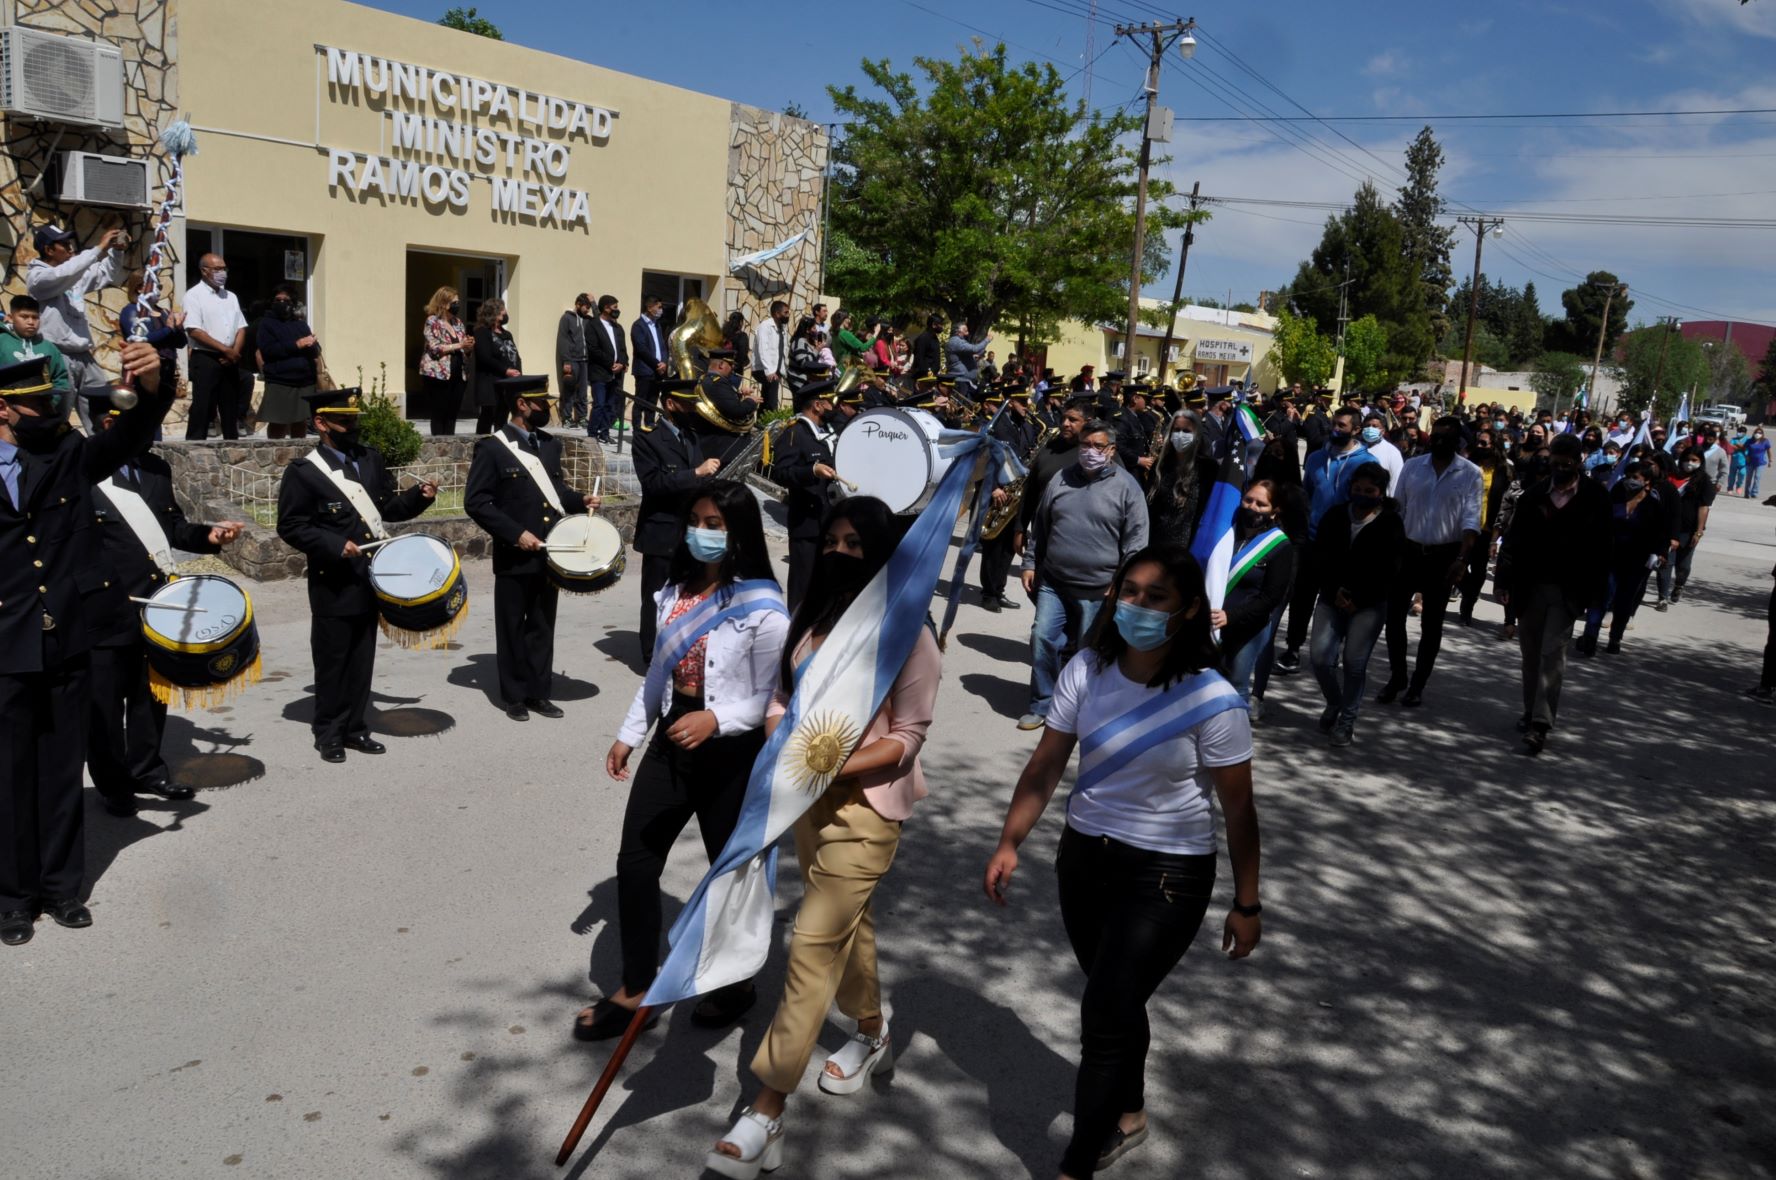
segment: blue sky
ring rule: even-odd
[[[1356,6],[1289,0],[1211,10],[1172,9],[1164,0],[1106,0],[1099,4],[1089,98],[1095,107],[1116,107],[1137,98],[1145,59],[1112,33],[1117,22],[1196,15],[1206,35],[1193,63],[1166,66],[1159,99],[1179,116],[1166,171],[1182,190],[1199,178],[1206,194],[1342,203],[1366,174],[1388,193],[1398,181],[1401,152],[1420,122],[1334,122],[1355,146],[1324,125],[1245,122],[1183,122],[1195,116],[1301,112],[1289,99],[1317,115],[1429,116],[1447,155],[1441,191],[1477,209],[1762,218],[1776,213],[1776,115],[1590,120],[1438,121],[1440,115],[1776,108],[1776,0],[1611,0],[1496,3],[1487,7],[1387,0]],[[1005,41],[1014,57],[1055,61],[1073,94],[1084,97],[1089,0],[882,0],[874,5],[681,3],[573,8],[530,0],[493,0],[477,5],[514,42],[764,107],[798,103],[817,121],[834,117],[825,84],[863,83],[859,59],[886,57],[909,70],[914,56],[952,56],[973,37]],[[1487,238],[1484,271],[1514,284],[1535,281],[1544,312],[1559,311],[1559,292],[1593,269],[1611,269],[1634,287],[1634,317],[1776,319],[1776,231],[1507,221],[1503,238]],[[1318,239],[1323,210],[1228,205],[1197,233],[1185,286],[1193,294],[1245,300],[1288,279]],[[428,20],[450,7],[446,0],[374,0],[374,6]],[[1458,277],[1472,269],[1472,235],[1463,230],[1453,258]]]

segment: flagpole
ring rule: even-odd
[[[563,1166],[571,1157],[642,1030],[653,1008],[643,1005],[638,1007],[616,1048],[583,1106],[555,1159],[556,1167]]]

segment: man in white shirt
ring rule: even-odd
[[[1400,573],[1389,599],[1386,630],[1391,675],[1376,700],[1389,704],[1404,690],[1403,706],[1419,706],[1439,650],[1450,589],[1464,574],[1470,551],[1479,542],[1483,477],[1479,467],[1458,454],[1462,433],[1459,419],[1448,415],[1434,422],[1430,436],[1431,453],[1406,460],[1394,492],[1403,520],[1407,542]],[[1415,668],[1407,678],[1406,619],[1414,595],[1422,595],[1421,633]]]
[[[82,393],[98,393],[110,388],[110,379],[94,357],[94,342],[85,309],[86,294],[120,282],[123,274],[123,249],[129,239],[122,229],[109,229],[101,237],[98,245],[76,254],[73,234],[57,225],[38,226],[33,239],[39,257],[30,262],[26,271],[26,291],[41,304],[40,334],[60,351],[66,363],[78,416],[83,426],[90,434],[89,401]]]
[[[1385,418],[1378,412],[1371,410],[1365,417],[1360,437],[1363,445],[1389,473],[1389,488],[1397,487],[1405,460],[1398,447],[1385,438]]]
[[[217,254],[205,254],[200,260],[200,282],[184,292],[185,329],[191,341],[188,362],[192,395],[185,438],[189,441],[205,440],[212,411],[220,412],[222,437],[226,440],[238,439],[240,382],[239,363],[245,344],[246,321],[236,296],[226,289],[227,273],[225,260]]]
[[[780,386],[787,367],[789,306],[786,301],[776,300],[771,303],[769,317],[756,328],[752,353],[753,375],[759,385],[762,397],[762,408],[768,412],[778,408]]]

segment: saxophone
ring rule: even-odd
[[[1020,514],[1024,491],[1028,478],[1027,471],[1005,486],[1006,497],[1002,504],[990,508],[982,526],[981,537],[986,540],[995,540]],[[1045,424],[1030,451],[1022,457],[1026,468],[1049,441],[1058,433],[1059,427]]]

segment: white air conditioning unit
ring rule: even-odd
[[[63,202],[145,210],[152,208],[148,160],[77,151],[61,152],[59,198]]]
[[[123,66],[121,50],[107,43],[70,37],[15,25],[0,28],[0,112],[55,122],[117,128],[123,125]]]

